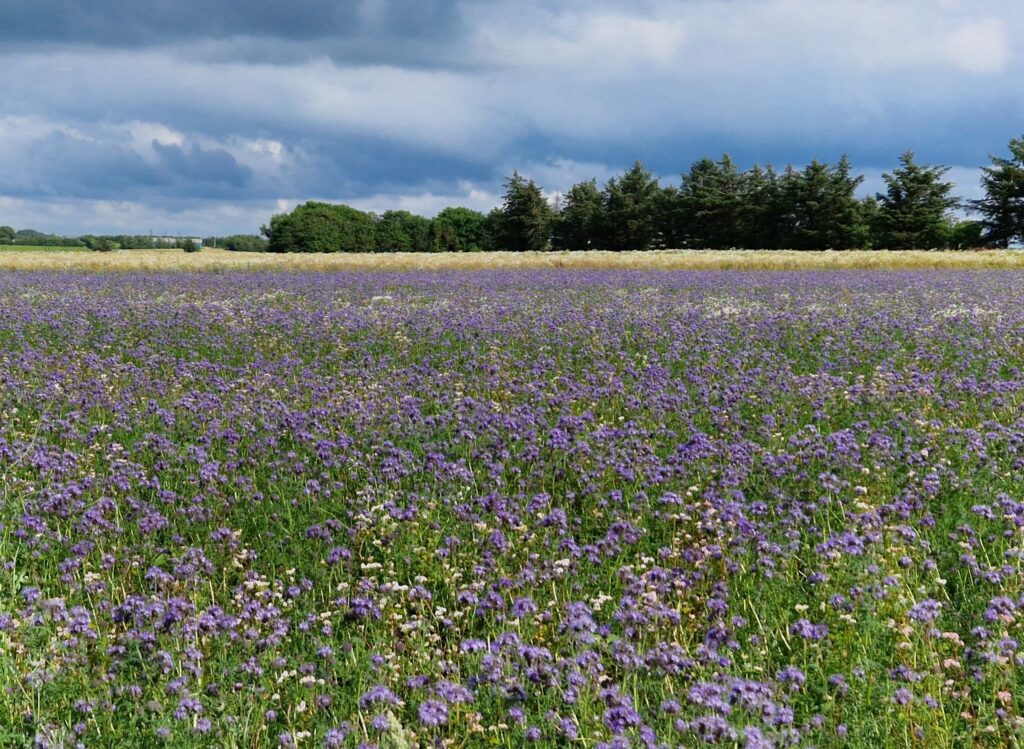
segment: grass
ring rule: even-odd
[[[0,270],[156,271],[161,270],[220,270],[357,271],[468,270],[500,269],[521,270],[554,268],[575,269],[726,270],[919,269],[1024,269],[1024,252],[1009,250],[965,251],[821,251],[813,252],[737,250],[733,251],[673,250],[638,252],[590,251],[586,252],[407,253],[297,254],[285,255],[231,252],[210,248],[194,254],[173,250],[139,250],[98,253],[85,251],[80,248],[4,248],[0,255]]]
[[[60,253],[75,252],[79,253],[88,251],[87,248],[80,246],[46,246],[24,245],[0,245],[0,252],[18,254],[52,253],[56,252]]]

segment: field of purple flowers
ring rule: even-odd
[[[1017,273],[665,273],[581,272],[440,274],[7,274],[0,286],[0,747],[674,747],[1006,747],[1024,741],[1021,624],[1024,619],[1024,312]]]

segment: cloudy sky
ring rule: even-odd
[[[350,203],[366,209],[404,208],[428,215],[451,203],[487,210],[497,202],[503,176],[516,167],[553,193],[584,177],[606,178],[640,159],[670,183],[698,157],[728,152],[743,165],[834,160],[846,150],[872,190],[904,149],[913,148],[922,160],[950,165],[962,195],[976,195],[977,167],[1024,130],[1024,54],[1014,40],[1024,39],[1024,8],[1009,0],[475,0],[2,0],[0,15],[0,223],[63,232],[252,233],[273,213],[310,198]]]

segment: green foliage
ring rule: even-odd
[[[858,201],[858,207],[860,219],[860,233],[866,236],[866,241],[863,247],[869,249],[883,249],[878,239],[879,235],[880,209],[878,199],[874,196],[868,196]]]
[[[553,222],[553,247],[562,250],[586,250],[595,248],[600,241],[604,215],[604,199],[595,179],[574,184],[564,197],[564,202]]]
[[[532,180],[527,180],[516,171],[505,182],[506,190],[503,203],[503,248],[512,251],[535,251],[547,249],[549,242],[549,235],[552,219],[552,211],[539,186]]]
[[[854,194],[864,177],[851,177],[851,165],[845,154],[835,166],[815,160],[801,171],[788,166],[781,180],[780,193],[780,223],[782,246],[799,250],[864,248],[869,242],[869,234],[861,219],[861,208]]]
[[[782,196],[779,178],[772,165],[768,164],[763,170],[758,164],[740,176],[739,187],[741,194],[736,219],[738,225],[737,246],[754,249],[777,249],[781,247],[781,218],[783,213]]]
[[[441,211],[431,223],[430,236],[430,245],[434,252],[473,252],[488,249],[489,241],[489,224],[488,217],[478,211],[462,207],[449,207]]]
[[[901,166],[890,173],[883,175],[887,188],[885,193],[877,195],[878,207],[875,242],[880,248],[891,249],[934,248],[948,245],[950,240],[949,211],[958,205],[958,200],[951,196],[953,184],[942,179],[949,169],[943,166],[922,166],[915,163],[913,152],[908,150],[900,158]]]
[[[246,252],[265,252],[267,248],[267,239],[256,235],[232,235],[221,238],[211,238],[204,240],[204,244],[211,246],[217,246],[229,251]]]
[[[368,214],[346,205],[333,205],[320,202],[309,201],[287,214],[277,214],[262,230],[268,239],[267,252],[352,252],[369,251],[375,249],[375,232],[374,219]]]
[[[482,239],[481,250],[490,251],[503,249],[503,245],[505,234],[505,215],[502,207],[495,207],[486,215],[485,219]]]
[[[951,221],[950,228],[950,237],[949,246],[953,249],[963,250],[980,248],[985,246],[984,226],[982,222],[969,220]]]
[[[1012,139],[1009,144],[1010,158],[991,156],[992,165],[983,169],[982,184],[985,190],[985,198],[971,202],[972,208],[983,216],[982,222],[986,244],[999,247],[1007,247],[1013,243],[1024,242],[1024,137]]]
[[[186,253],[190,254],[199,252],[201,250],[200,246],[195,243],[193,239],[189,238],[182,243],[182,250]]]
[[[714,249],[725,249],[741,245],[740,215],[743,209],[744,192],[743,187],[744,179],[727,153],[718,162],[705,158],[693,164],[689,172],[683,176],[677,200],[678,224],[680,228],[684,247]]]
[[[376,222],[375,233],[376,242],[375,249],[380,252],[424,252],[430,250],[430,232],[431,224],[430,220],[406,211],[391,210],[384,213]]]
[[[119,248],[117,244],[107,237],[88,237],[89,241],[87,245],[91,250],[99,252],[108,252],[113,251]]]
[[[660,187],[654,198],[654,218],[655,234],[654,247],[665,249],[680,248],[684,246],[685,237],[684,228],[679,220],[680,216],[678,211],[679,193],[679,188],[672,186]]]
[[[11,237],[9,233],[13,228],[4,226],[0,237],[10,236],[9,241],[0,241],[4,244],[21,245],[41,247],[59,247],[80,246],[81,244],[78,240],[46,233],[31,229],[16,230]]]
[[[9,244],[13,242],[16,236],[16,230],[12,227],[4,225],[5,226],[0,226],[0,244]]]
[[[620,251],[625,250],[645,250],[651,248],[658,234],[658,222],[656,212],[659,205],[660,189],[657,181],[641,162],[637,161],[632,168],[628,170],[620,177],[609,180],[604,191],[605,212],[604,223],[605,230],[600,243],[600,248]]]
[[[169,239],[159,238],[147,235],[104,235],[98,236],[89,234],[79,237],[77,241],[82,245],[90,249],[97,250],[97,244],[102,240],[120,249],[169,249],[182,247],[187,238],[175,238]]]

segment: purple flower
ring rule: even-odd
[[[431,727],[441,725],[447,722],[448,718],[448,708],[444,703],[434,700],[426,700],[419,705],[418,712],[420,720],[425,726]]]
[[[942,606],[941,603],[932,599],[927,599],[912,606],[908,613],[910,618],[923,623],[928,623],[932,622],[940,616]]]
[[[631,705],[623,704],[606,709],[603,718],[604,725],[614,734],[620,734],[629,728],[638,726],[642,723],[641,716]]]
[[[372,687],[360,697],[359,704],[361,709],[366,709],[378,705],[400,706],[402,702],[390,689],[382,685],[377,685]]]
[[[559,722],[559,726],[561,731],[565,737],[573,741],[579,737],[579,730],[575,722],[570,718],[566,717],[561,719]]]
[[[807,680],[803,672],[795,666],[787,666],[778,673],[777,678],[781,683],[790,685],[791,689],[796,690],[800,689]]]
[[[823,640],[828,634],[828,629],[827,625],[821,624],[814,624],[806,619],[800,619],[790,626],[790,633],[801,638],[814,641]]]
[[[907,688],[900,688],[895,691],[892,697],[893,702],[899,705],[906,705],[913,700],[913,695]]]
[[[456,703],[472,703],[474,699],[470,691],[461,685],[443,679],[434,686],[433,691],[442,699],[449,704]]]
[[[538,607],[532,598],[524,597],[515,600],[512,605],[510,611],[514,618],[521,619],[528,615],[532,614],[538,611]]]
[[[351,726],[346,722],[334,728],[329,729],[326,734],[324,743],[325,749],[340,749],[343,745],[351,733]]]

